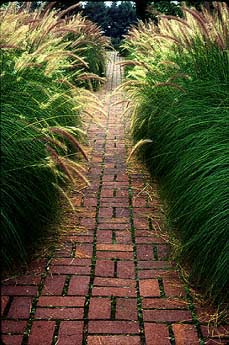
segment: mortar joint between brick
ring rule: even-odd
[[[175,336],[173,331],[172,326],[171,324],[168,324],[168,328],[169,334],[170,345],[176,345],[175,340]]]
[[[71,274],[67,274],[69,275],[66,275],[66,277],[62,293],[62,296],[66,296],[68,293],[69,286],[72,275]]]
[[[201,325],[200,322],[196,313],[196,310],[193,302],[193,298],[191,294],[190,289],[185,285],[186,297],[186,298],[188,302],[188,306],[190,311],[192,315],[192,320],[194,325],[195,325],[199,339],[200,339],[200,343],[201,343],[205,344],[204,339],[201,329]],[[180,278],[184,283],[185,284],[185,282],[182,276]]]
[[[52,345],[57,345],[58,343],[58,337],[60,326],[60,322],[61,322],[60,320],[56,320],[56,322],[53,336]]]
[[[144,325],[143,312],[142,305],[142,301],[140,293],[139,279],[138,274],[138,269],[137,250],[135,236],[134,216],[133,207],[133,194],[131,181],[131,177],[128,172],[128,194],[129,204],[130,216],[131,232],[131,236],[133,248],[133,254],[135,269],[135,276],[136,286],[137,300],[138,314],[138,318],[140,334],[141,345],[145,345],[146,341],[145,336]]]
[[[9,299],[6,306],[5,307],[2,317],[2,319],[5,319],[6,318],[10,308],[13,301],[13,296],[9,296]]]

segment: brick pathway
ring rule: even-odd
[[[2,308],[3,319],[2,324],[3,340],[6,345],[88,345],[168,345],[227,344],[229,338],[219,341],[217,333],[226,334],[226,327],[222,327],[214,333],[212,328],[208,326],[209,315],[207,309],[196,308],[193,304],[190,291],[180,278],[173,264],[168,260],[169,248],[166,242],[158,235],[161,224],[160,206],[154,181],[149,184],[149,177],[139,164],[127,166],[126,161],[128,145],[128,140],[125,135],[125,125],[121,116],[123,105],[119,96],[111,93],[121,81],[120,67],[114,64],[120,59],[114,52],[108,67],[108,82],[99,95],[104,101],[104,109],[108,114],[107,118],[100,116],[99,121],[103,123],[104,128],[91,124],[87,127],[92,149],[89,177],[91,184],[82,197],[77,194],[72,200],[81,211],[76,221],[76,225],[87,231],[66,231],[61,239],[61,243],[47,259],[37,262],[35,267],[26,275],[4,281],[2,288]]]

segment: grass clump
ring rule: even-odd
[[[124,86],[136,104],[135,110],[132,116],[132,133],[135,141],[149,139],[153,142],[141,149],[145,160],[152,172],[159,177],[162,193],[168,206],[168,218],[180,241],[181,247],[178,256],[181,262],[190,267],[190,280],[202,288],[205,294],[218,302],[228,300],[229,270],[228,243],[228,164],[229,80],[228,44],[229,40],[229,11],[226,3],[215,3],[215,10],[211,14],[204,8],[201,13],[194,9],[183,8],[184,18],[161,16],[158,27],[151,22],[145,24],[141,23],[130,31],[123,46],[129,51],[130,68]]]
[[[88,159],[81,143],[84,135],[82,129],[82,115],[91,114],[92,109],[101,109],[99,102],[89,91],[73,84],[73,78],[87,75],[84,69],[89,65],[81,54],[83,50],[77,47],[72,50],[73,41],[69,39],[68,35],[74,23],[76,30],[84,32],[82,28],[78,29],[84,20],[81,16],[70,20],[62,18],[67,12],[56,12],[49,6],[32,12],[30,8],[31,3],[26,3],[19,10],[15,2],[1,11],[1,39],[0,44],[2,49],[1,60],[1,127],[2,143],[1,147],[2,159],[2,207],[1,256],[3,268],[11,268],[14,262],[25,263],[29,256],[42,232],[46,230],[49,223],[58,216],[58,203],[60,194],[65,195],[65,190],[70,182],[79,187],[88,182],[84,175],[83,161]],[[87,43],[81,35],[77,38],[87,51]]]

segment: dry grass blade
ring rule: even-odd
[[[170,82],[163,82],[161,83],[157,83],[153,86],[157,87],[161,87],[164,86],[173,87],[183,92],[186,92],[186,90],[180,86],[174,83]]]
[[[139,148],[146,144],[148,144],[154,142],[150,139],[141,139],[141,140],[136,143],[136,144],[132,149],[127,159],[127,162],[129,162],[132,157]]]
[[[79,7],[79,5],[81,4],[77,3],[60,12],[57,17],[60,18],[62,17],[70,11],[78,7]]]
[[[59,134],[60,135],[68,139],[69,143],[70,141],[72,145],[81,152],[84,158],[88,161],[90,161],[89,160],[86,153],[75,137],[64,128],[65,129],[58,127],[50,127],[49,130],[53,133]]]

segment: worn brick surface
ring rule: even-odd
[[[23,335],[3,335],[2,338],[3,344],[6,345],[21,345],[23,337]],[[36,344],[38,345],[38,343]]]
[[[117,298],[116,303],[116,312],[115,316],[117,320],[138,320],[137,311],[137,299],[135,298]]]
[[[29,297],[14,297],[14,298],[9,310],[8,315],[9,318],[18,319],[25,319],[29,318],[30,311],[32,304],[32,299]]]
[[[139,336],[126,336],[116,335],[114,336],[89,336],[88,339],[88,345],[131,345],[141,345],[140,338]]]
[[[62,297],[54,296],[41,296],[38,301],[37,306],[44,307],[51,307],[51,306],[55,307],[59,307],[63,306],[68,307],[83,307],[85,302],[85,297],[66,296]]]
[[[152,180],[144,167],[132,157],[127,165],[126,159],[132,146],[129,139],[128,118],[122,115],[127,104],[121,94],[113,92],[122,80],[121,67],[115,63],[121,58],[112,51],[107,70],[107,84],[97,93],[107,117],[96,111],[95,116],[103,127],[91,122],[86,125],[90,145],[87,177],[92,185],[80,192],[74,190],[70,200],[78,211],[68,219],[69,224],[64,230],[51,257],[34,260],[26,273],[3,280],[1,304],[3,340],[5,345],[80,345],[84,344],[93,345],[198,345],[199,341],[190,310],[190,303],[186,296],[185,286],[176,270],[174,263],[169,260],[170,250],[165,236],[159,236],[164,226],[162,219],[161,206],[157,190],[157,182]],[[212,328],[208,323],[213,313],[206,308],[197,306],[195,317],[200,323],[199,334],[206,344],[229,344],[228,326]],[[23,333],[28,330],[28,337]]]
[[[79,277],[72,277],[72,279],[71,279],[68,291],[68,295],[86,295],[88,291],[89,277],[81,276],[77,276]]]
[[[146,344],[149,345],[168,345],[172,344],[170,343],[168,327],[165,325],[157,324],[153,323],[149,323],[145,322],[145,330]]]
[[[111,299],[109,298],[99,298],[92,297],[90,301],[89,319],[110,319],[111,313]]]
[[[3,315],[5,309],[9,301],[9,297],[7,296],[1,296],[1,315]]]
[[[132,321],[101,321],[103,322],[98,321],[94,321],[89,323],[89,334],[95,333],[106,334],[131,334],[138,333],[139,331],[139,327],[138,322]]]
[[[160,292],[159,285],[157,280],[149,279],[145,280],[141,280],[139,284],[140,284],[140,290],[141,296],[145,297],[152,296],[160,296]]]
[[[81,321],[61,321],[60,326],[57,345],[73,345],[80,344],[82,343],[83,335],[83,322]]]
[[[8,334],[8,333],[15,334],[23,334],[24,331],[26,326],[26,321],[24,320],[25,321],[6,320],[2,320],[1,323],[1,331],[4,335],[5,333]]]
[[[41,345],[39,344],[46,345],[50,345],[52,344],[53,334],[54,336],[55,322],[53,321],[34,321],[32,326],[31,333],[29,337],[28,345]]]
[[[195,345],[199,344],[199,341],[196,329],[195,328],[193,325],[183,324],[176,324],[172,326],[175,338],[176,344],[177,345]]]
[[[43,295],[61,295],[62,293],[66,277],[65,275],[60,276],[58,275],[51,275],[46,278],[44,288],[42,292]]]

